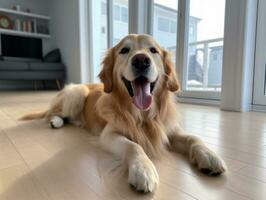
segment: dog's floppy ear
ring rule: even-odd
[[[114,57],[113,48],[110,48],[107,52],[102,62],[102,69],[98,76],[103,84],[104,84],[104,90],[107,94],[108,93],[112,92],[113,84],[113,75]]]
[[[170,53],[169,53],[165,50],[163,50],[163,61],[165,70],[166,78],[166,83],[168,90],[173,92],[178,91],[180,87],[175,70],[174,65],[172,61]]]

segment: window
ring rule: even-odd
[[[105,52],[108,47],[108,40],[107,27],[108,29],[107,22],[107,0],[93,0],[92,3],[92,7],[94,8],[92,11],[92,23],[93,31],[92,29],[93,39],[93,54],[92,56],[94,68],[93,69],[93,78],[94,80],[98,80],[97,76],[98,76],[100,70],[100,66],[101,60]]]
[[[113,10],[114,19],[113,22],[113,45],[117,44],[120,40],[122,38],[128,34],[128,0],[113,0],[114,5]]]
[[[189,35],[192,36],[194,32],[192,25],[190,25],[189,28]]]
[[[120,21],[120,17],[121,15],[120,10],[121,12],[120,6],[116,5],[114,5],[114,11],[113,9],[114,13],[113,11],[114,18],[115,20]]]
[[[102,15],[106,15],[107,13],[107,6],[105,1],[102,1],[101,4],[101,13]]]
[[[175,62],[176,50],[177,28],[177,12],[178,0],[154,0],[153,27],[153,35],[157,42],[164,48],[165,48],[171,53],[174,60]]]
[[[129,0],[92,0],[91,2],[97,2],[97,6],[90,7],[91,11],[90,15],[95,21],[91,29],[93,36],[89,38],[92,44],[98,47],[93,47],[93,53],[98,55],[92,55],[93,64],[96,68],[98,65],[93,59],[97,59],[101,60],[102,53],[108,48],[118,43],[122,38],[128,34],[129,21],[133,22],[131,31],[145,32],[152,34],[156,41],[164,48],[172,53],[173,61],[178,63],[177,68],[182,91],[179,92],[179,97],[191,97],[195,99],[210,99],[219,100],[221,93],[222,61],[232,60],[229,54],[223,54],[223,49],[225,2],[227,0],[162,0],[138,1],[138,6],[134,5],[134,0],[131,1],[133,7],[129,9],[135,14],[129,17],[128,10],[128,4]],[[232,45],[227,45],[227,49],[232,46],[243,46],[240,42],[235,45],[233,42],[237,40],[233,36],[239,34],[242,26],[246,21],[246,17],[241,19],[239,25],[233,20],[232,31],[228,23],[227,38],[226,42],[232,40]],[[264,68],[256,74],[261,76],[259,86],[262,90],[260,92],[263,96],[263,101],[266,92],[265,79],[265,63],[258,63]],[[229,14],[226,19],[230,20],[235,17],[234,14],[242,13],[241,6],[247,6],[247,3],[240,2],[240,8],[237,2],[232,8],[227,10]],[[230,84],[224,84],[224,88],[228,89]],[[238,51],[232,51],[232,54],[237,54]],[[143,18],[143,23],[138,20]],[[108,3],[107,2],[112,2],[112,6]],[[152,24],[150,24],[150,19],[152,19]],[[239,89],[242,84],[238,84]],[[181,18],[178,18],[180,12]],[[225,65],[226,68],[231,65]],[[238,55],[233,55],[232,58]]]
[[[176,33],[177,27],[177,22],[173,20],[168,19],[163,17],[158,17],[158,30],[165,32],[174,33]]]
[[[128,8],[123,6],[118,5],[114,5],[114,18],[116,21],[125,22],[123,23],[128,23]]]
[[[102,55],[105,51],[108,45],[107,44],[107,0],[101,0],[101,17],[98,17],[100,18],[96,20],[98,25],[97,28],[101,29],[96,31],[99,32],[100,32],[99,46],[100,54]],[[98,14],[95,17],[100,15]],[[95,11],[96,13],[96,10]],[[101,27],[98,27],[99,26]]]
[[[170,23],[168,19],[160,17],[158,17],[158,30],[165,32],[169,32],[169,29]]]
[[[125,7],[121,7],[121,21],[125,23],[128,23],[128,9]]]
[[[170,32],[172,33],[176,33],[177,31],[177,22],[175,21],[170,21]]]
[[[92,62],[94,67],[93,70],[93,80],[98,82],[98,75],[100,71],[101,67],[101,61],[107,49],[116,44],[120,41],[121,37],[122,38],[128,34],[128,0],[113,0],[113,5],[108,4],[108,0],[92,0],[92,27],[93,42],[92,40],[93,45]],[[106,12],[110,9],[114,9],[112,11],[113,15],[111,17],[111,12]],[[108,23],[110,18],[114,18],[113,19],[111,24]],[[112,8],[108,8],[109,5]],[[114,38],[109,38],[112,36]]]
[[[115,44],[119,42],[121,40],[117,38],[114,38],[114,42]]]
[[[187,60],[187,67],[186,82],[186,90],[195,91],[221,91],[222,60],[223,50],[224,17],[225,9],[225,0],[190,0],[189,17],[188,45]]]

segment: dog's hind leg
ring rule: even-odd
[[[82,111],[83,111],[85,102],[89,93],[89,89],[86,85],[78,84],[71,84],[67,86],[62,90],[62,91],[58,93],[52,101],[49,109],[45,111],[40,112],[36,112],[28,114],[19,119],[22,120],[28,120],[43,119],[43,118],[49,123],[52,128],[60,128],[67,122],[71,123],[75,125],[82,125],[81,119]]]
[[[50,123],[50,127],[54,129],[57,129],[63,127],[64,123],[65,123],[63,118],[59,116],[53,116],[52,118],[51,116]]]
[[[64,124],[68,122],[76,125],[81,124],[81,114],[83,110],[84,106],[84,104],[89,93],[89,88],[84,85],[79,84],[81,85],[69,84],[71,85],[66,86],[55,98],[52,103],[48,114],[46,118],[49,122],[51,127],[54,128],[61,128]]]

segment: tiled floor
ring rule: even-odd
[[[47,108],[49,101],[56,92],[1,92],[0,97],[0,200],[83,200],[112,199],[116,200],[125,199],[159,199],[163,200],[178,199],[182,200],[191,199],[213,200],[214,199],[231,200],[247,199],[266,200],[266,113],[247,113],[223,112],[217,108],[182,104],[178,106],[183,126],[189,132],[199,136],[208,144],[210,148],[219,153],[227,163],[229,170],[226,174],[220,177],[208,177],[200,173],[191,166],[183,156],[170,153],[160,160],[154,161],[160,176],[160,185],[155,194],[142,194],[134,192],[127,184],[126,172],[119,161],[99,148],[97,137],[91,135],[83,129],[68,125],[60,130],[50,129],[48,125],[42,121],[24,122],[17,121],[18,117],[29,112]]]

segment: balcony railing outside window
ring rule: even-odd
[[[221,91],[221,79],[222,69],[223,47],[223,38],[217,38],[215,39],[208,40],[193,42],[189,43],[188,52],[188,58],[187,85],[186,90],[196,90],[217,91]]]

